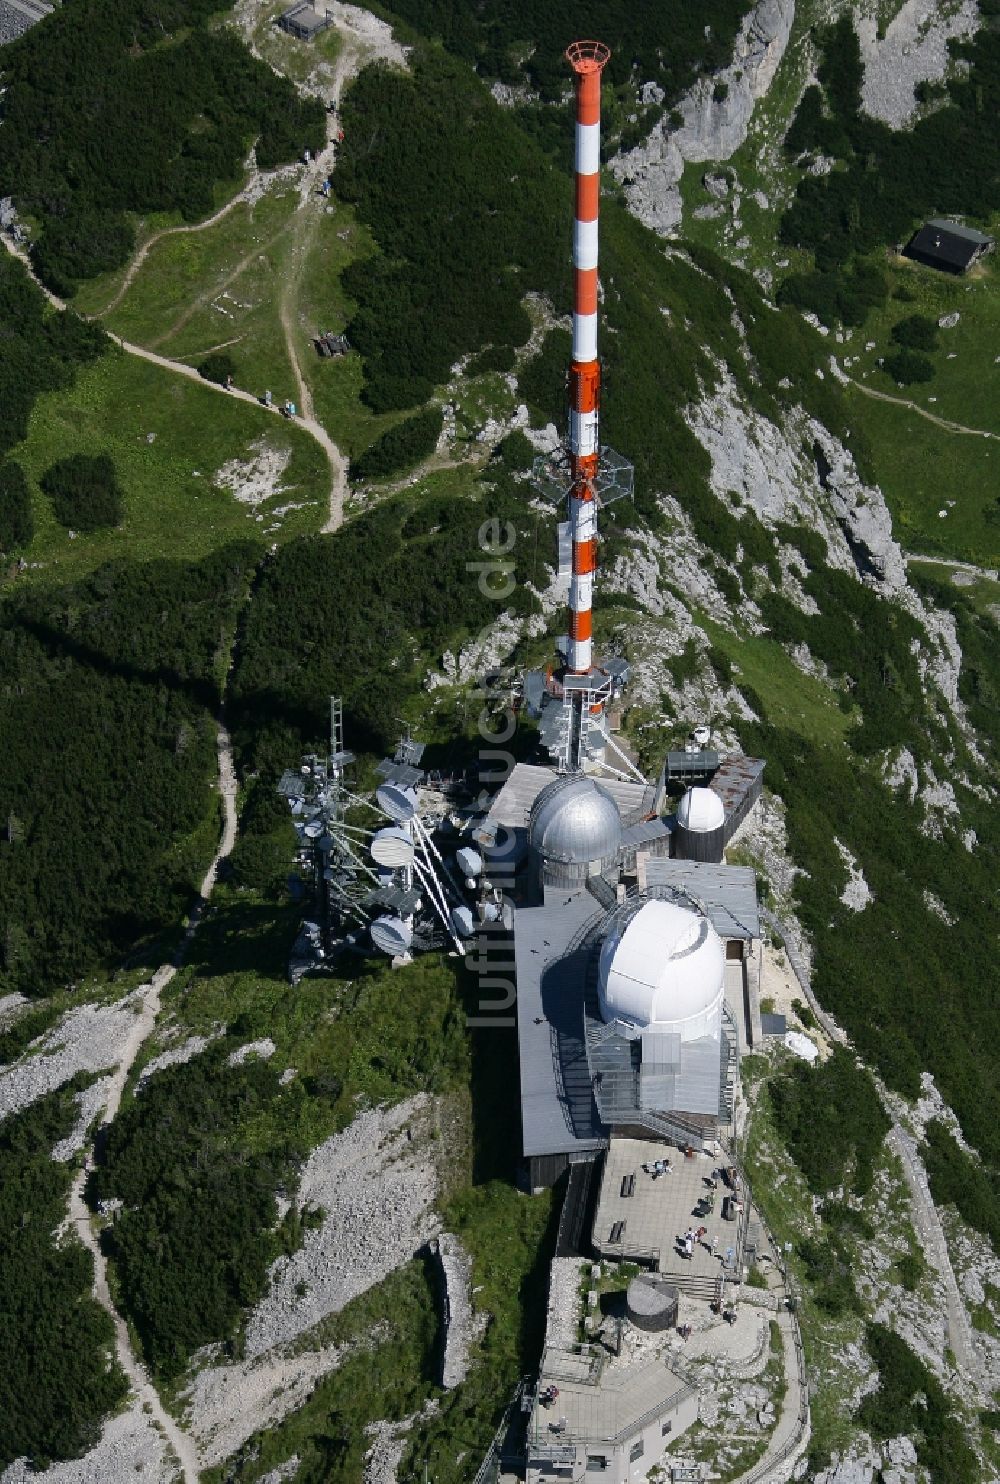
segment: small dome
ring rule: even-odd
[[[605,1021],[620,1019],[643,1028],[650,1027],[679,1033],[684,1040],[718,1035],[724,989],[725,954],[721,940],[705,917],[669,902],[651,898],[634,914],[621,918],[607,935],[600,956],[598,987],[601,1011]]]
[[[621,846],[622,827],[620,815],[612,796],[596,781],[582,774],[568,774],[557,777],[540,792],[530,812],[528,828],[530,845],[542,858],[570,864],[581,864],[612,859]]]
[[[691,787],[684,794],[677,808],[677,822],[683,828],[696,833],[708,833],[722,827],[725,821],[725,810],[721,797],[710,787]]]

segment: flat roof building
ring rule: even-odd
[[[328,9],[320,12],[304,1],[293,5],[278,18],[279,27],[300,40],[310,40],[333,24],[333,15]]]
[[[528,1431],[525,1484],[551,1484],[552,1479],[579,1479],[599,1476],[610,1484],[626,1484],[646,1478],[676,1438],[697,1420],[698,1400],[696,1385],[665,1359],[616,1366],[606,1362],[597,1348],[584,1345],[575,1349],[545,1349]]]

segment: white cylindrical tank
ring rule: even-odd
[[[720,1036],[724,988],[725,948],[710,922],[699,914],[669,902],[654,899],[646,901],[640,910],[612,927],[601,949],[598,979],[600,1009],[605,1021],[619,1019],[639,1028],[679,1034],[684,1041]]]

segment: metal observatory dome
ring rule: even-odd
[[[725,957],[723,944],[709,921],[697,913],[663,900],[647,900],[636,913],[624,916],[613,924],[601,949],[598,977],[599,1004],[604,1021],[621,1020],[638,1028],[677,1034],[685,1042],[707,1037],[718,1038],[721,1032]]]
[[[691,787],[683,795],[677,809],[674,837],[674,851],[676,856],[683,859],[714,863],[722,862],[725,842],[725,809],[721,797],[710,787]]]
[[[622,824],[618,809],[611,795],[596,781],[582,773],[558,776],[540,792],[530,812],[528,826],[529,846],[537,863],[543,885],[582,886],[589,876],[601,873],[617,861],[622,839]]]

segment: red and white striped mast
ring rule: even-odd
[[[563,452],[535,460],[533,472],[536,488],[546,499],[567,503],[572,555],[569,595],[569,629],[565,644],[565,667],[558,682],[552,682],[548,694],[563,701],[561,717],[550,725],[551,712],[540,712],[542,738],[563,771],[575,772],[600,757],[606,744],[605,707],[617,692],[615,676],[593,655],[592,601],[597,559],[597,509],[633,492],[633,466],[599,441],[601,369],[597,353],[598,290],[598,224],[600,185],[600,119],[601,77],[611,51],[603,42],[575,41],[565,53],[574,73],[576,110],[575,137],[575,203],[573,245],[574,285],[572,348],[568,379],[569,427]]]
[[[572,551],[567,668],[571,673],[586,674],[592,669],[592,592],[597,560],[597,508],[596,483],[600,464],[599,421],[601,370],[597,354],[598,268],[598,228],[600,181],[600,113],[602,72],[610,57],[610,48],[598,41],[577,41],[565,53],[574,73],[576,110],[575,141],[575,212],[573,242],[574,286],[572,353],[569,374],[569,516]]]

